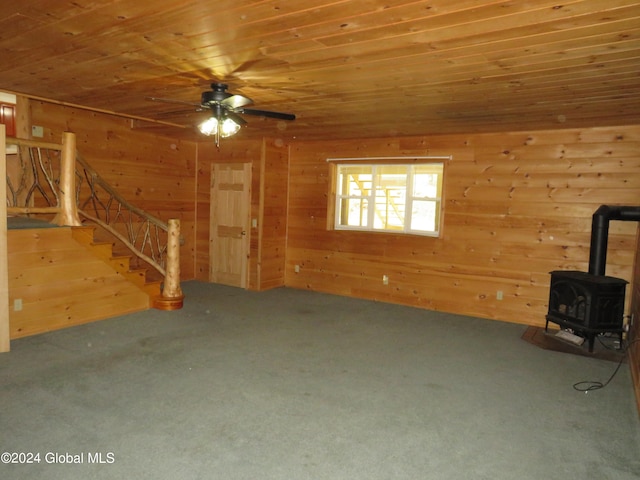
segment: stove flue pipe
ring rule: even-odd
[[[593,275],[605,275],[608,239],[609,224],[610,220],[630,221],[640,221],[640,206],[613,206],[601,205],[594,213],[592,219],[592,225],[589,266],[589,273]]]

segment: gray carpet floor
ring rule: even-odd
[[[285,288],[258,293],[198,282],[185,282],[185,308],[175,312],[148,311],[13,341],[11,353],[0,355],[0,450],[3,462],[33,460],[29,464],[0,463],[1,479],[317,479],[520,479],[640,479],[640,425],[627,364],[604,389],[582,394],[572,387],[581,380],[606,381],[616,368],[616,363],[546,350],[521,340],[523,326]]]

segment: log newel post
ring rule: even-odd
[[[60,171],[59,206],[61,210],[51,222],[61,226],[79,226],[81,223],[78,213],[76,200],[75,181],[76,141],[76,137],[74,133],[68,132],[63,132],[62,145]]]
[[[153,300],[153,307],[162,310],[172,310],[182,308],[184,296],[180,286],[180,258],[179,254],[180,246],[180,220],[171,218],[168,222],[168,232],[165,281],[161,296],[157,297]]]

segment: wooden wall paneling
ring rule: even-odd
[[[255,255],[254,259],[255,265],[255,282],[252,287],[257,290],[261,290],[262,280],[262,263],[261,259],[263,244],[263,229],[264,207],[265,177],[265,167],[266,163],[265,154],[265,141],[263,138],[261,146],[261,152],[258,169],[259,177],[254,179],[254,186],[255,202],[252,210],[255,214],[252,218],[251,222],[252,226],[252,233],[256,235],[254,237],[255,243]]]
[[[196,250],[195,246],[196,162],[197,151],[195,142],[177,140],[131,129],[131,121],[109,115],[38,101],[30,101],[31,123],[44,126],[44,141],[59,142],[64,131],[73,131],[76,135],[78,151],[97,171],[101,176],[115,187],[131,203],[166,221],[172,217],[181,221],[181,233],[185,241],[180,251],[181,257],[180,268],[183,281],[195,278]]]
[[[548,300],[549,272],[558,269],[588,270],[591,219],[593,212],[602,204],[640,205],[640,169],[634,168],[638,163],[640,126],[621,127],[485,134],[445,135],[352,141],[296,142],[291,146],[287,255],[285,285],[289,286],[400,303],[499,320],[543,326]],[[327,229],[327,196],[329,192],[329,168],[325,158],[412,155],[444,155],[451,153],[453,159],[445,165],[443,232],[441,238],[405,236],[383,233],[360,234]],[[624,222],[611,222],[606,273],[632,281],[632,260],[635,249],[635,227]],[[389,285],[382,285],[382,274],[389,276]],[[497,291],[503,291],[503,300],[497,300]],[[300,265],[300,273],[294,271],[294,265]]]
[[[288,186],[289,182],[288,147],[275,142],[265,140],[263,144],[261,189],[260,200],[260,215],[258,220],[259,234],[259,289],[263,290],[283,286],[285,282],[285,272],[287,220]]]
[[[263,139],[259,142],[252,142],[255,149],[252,156],[252,175],[251,198],[251,223],[250,254],[249,265],[250,269],[249,276],[249,288],[253,290],[260,290],[261,267],[260,260],[261,236],[261,224],[260,220],[263,206],[262,199],[263,175],[263,170],[264,164],[263,160],[264,154]]]
[[[209,281],[209,241],[210,207],[211,159],[213,155],[213,148],[210,143],[203,143],[197,144],[196,173],[195,225],[195,279],[202,281]]]

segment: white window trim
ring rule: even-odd
[[[435,232],[420,230],[412,230],[411,225],[412,219],[410,215],[402,230],[393,231],[395,230],[377,229],[373,228],[374,221],[375,209],[371,208],[367,210],[367,221],[368,227],[352,226],[343,226],[338,223],[339,218],[340,200],[346,198],[350,198],[336,194],[334,200],[334,208],[333,229],[341,231],[359,231],[375,233],[396,233],[406,235],[415,235],[432,237],[436,238],[441,236],[442,222],[442,195],[434,199],[440,207],[440,222]],[[350,163],[366,162],[375,167],[376,164],[385,165],[396,162],[403,165],[437,163],[442,163],[443,168],[447,160],[451,160],[452,156],[404,156],[382,157],[355,157],[327,158],[326,161],[340,163],[346,165]],[[414,197],[413,194],[413,171],[409,169],[407,175],[407,186],[406,211],[412,211]],[[375,175],[373,175],[371,192],[375,192]],[[370,205],[372,198],[367,197]],[[351,197],[354,198],[364,198],[362,197]]]
[[[343,157],[327,158],[326,162],[342,162],[346,163],[350,162],[365,161],[373,163],[382,163],[389,160],[406,162],[408,163],[418,159],[423,163],[429,163],[430,160],[435,162],[439,161],[444,162],[452,159],[451,155],[447,156],[399,156],[377,157]],[[425,162],[421,161],[425,160]]]

